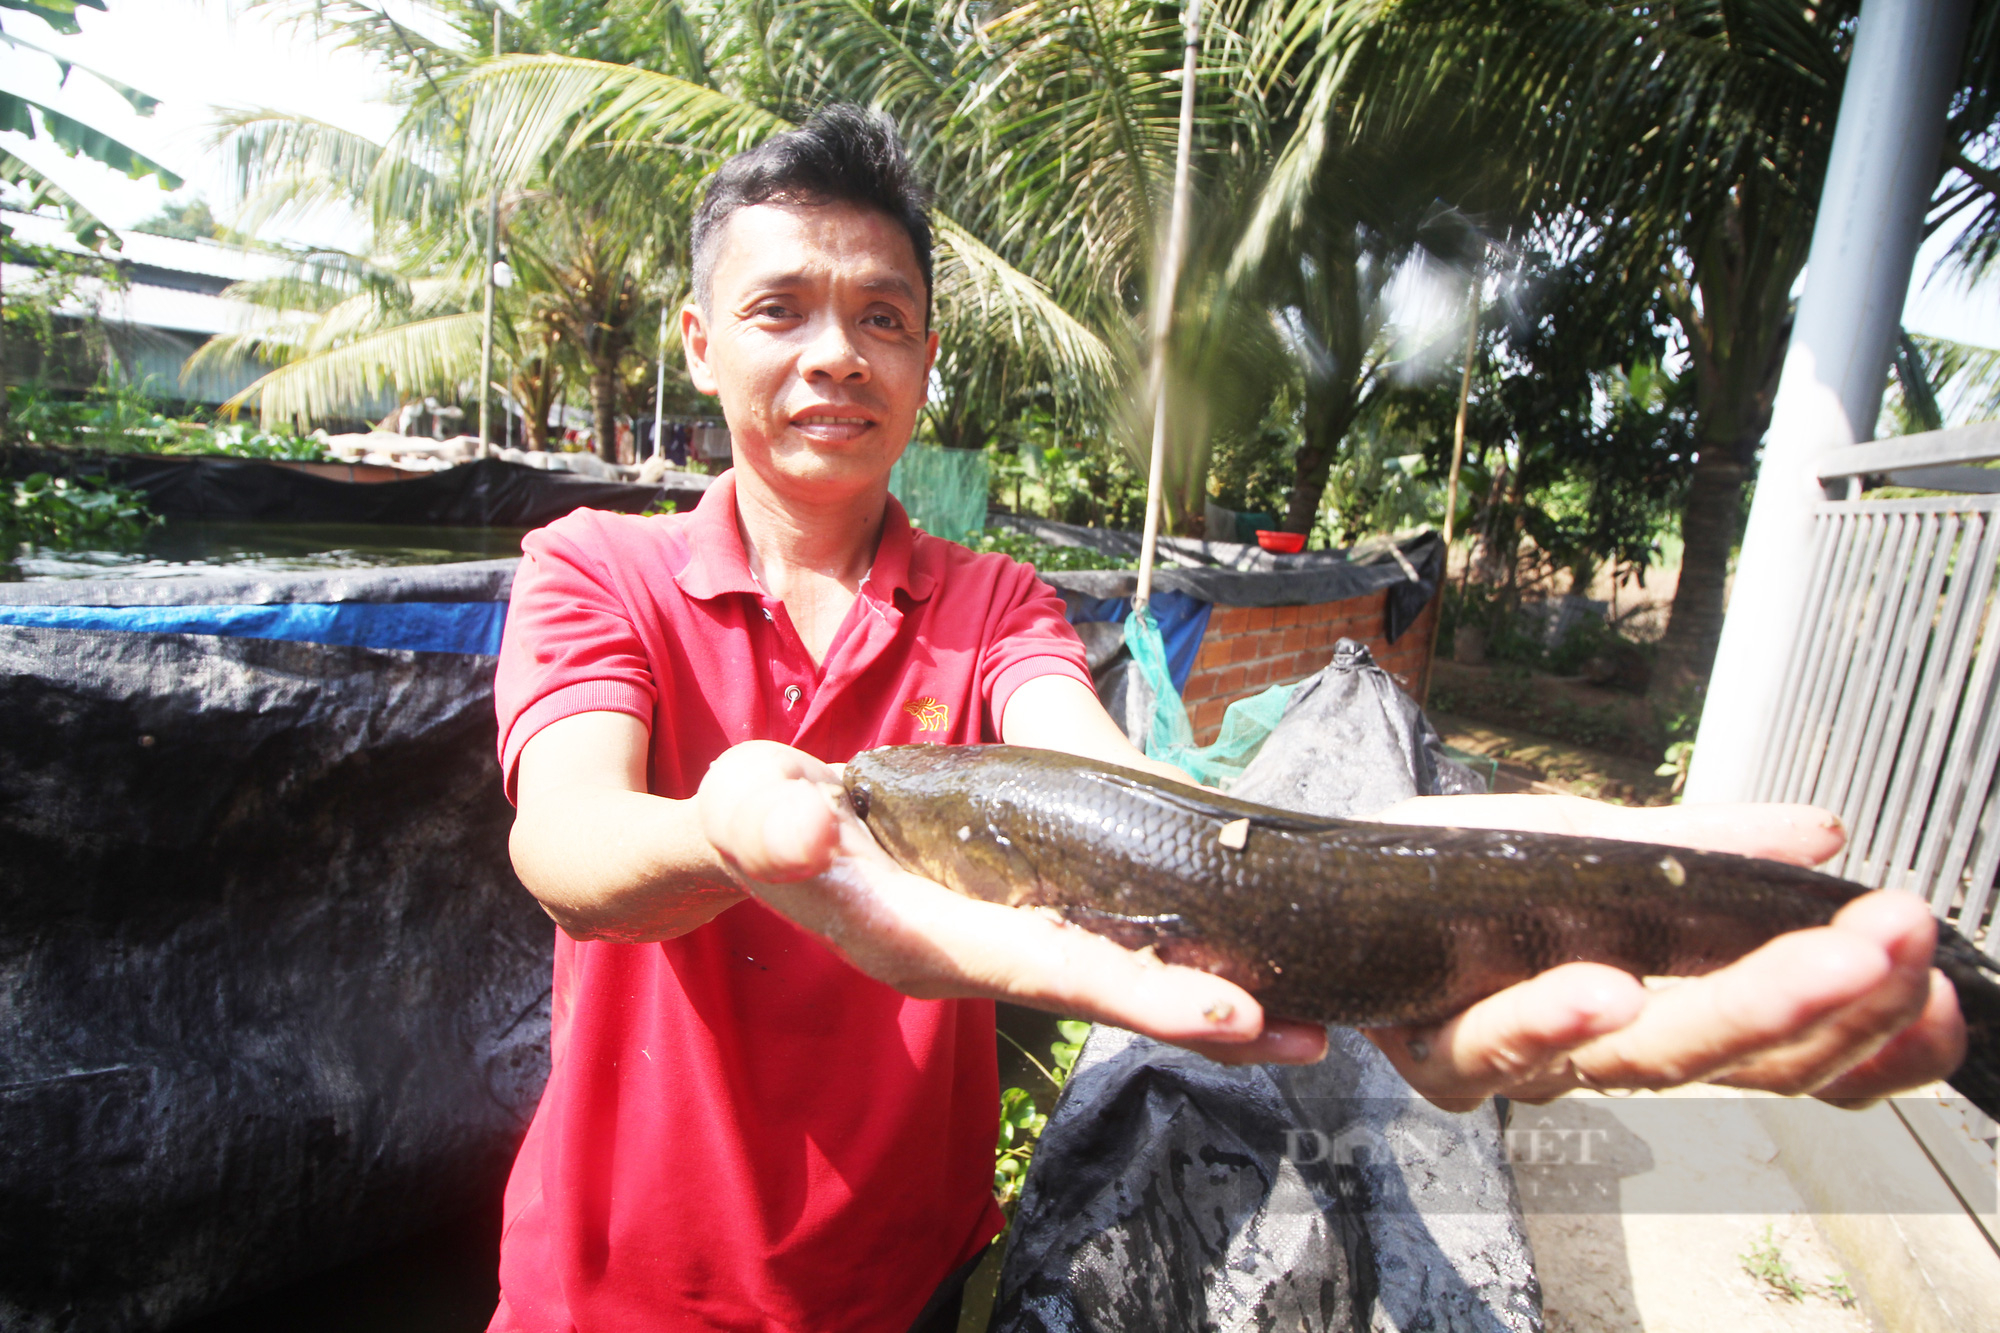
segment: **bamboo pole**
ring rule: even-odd
[[[1480,326],[1480,283],[1479,266],[1475,265],[1468,292],[1467,341],[1460,393],[1455,417],[1453,455],[1449,473],[1443,535],[1447,561],[1453,538],[1457,496],[1461,474],[1467,426],[1469,394]]]
[[[1437,621],[1433,625],[1420,693],[1419,706],[1426,706],[1442,616],[1442,598],[1448,582],[1449,559],[1453,539],[1457,497],[1461,474],[1467,428],[1470,385],[1477,353],[1480,324],[1480,264],[1476,262],[1468,288],[1467,343],[1454,428],[1454,448],[1448,479],[1443,532],[1444,559],[1437,596],[1440,602]]]
[[[658,363],[656,375],[655,431],[649,456],[661,456],[663,452],[663,414],[665,363],[665,346],[668,330],[668,306],[663,303],[660,319],[658,341]]]
[[[483,288],[484,296],[480,377],[479,452],[481,457],[488,456],[491,446],[491,409],[494,336],[496,271],[497,263],[498,190],[496,182],[489,195]],[[502,49],[502,11],[496,6],[493,13],[492,53],[497,59]]]
[[[1184,21],[1185,45],[1175,173],[1168,233],[1156,288],[1149,383],[1154,416],[1138,582],[1131,614],[1140,615],[1149,603],[1161,508],[1166,428],[1166,363],[1172,326],[1177,280],[1185,246],[1190,199],[1190,167],[1196,75],[1200,41],[1201,0],[1189,0]]]

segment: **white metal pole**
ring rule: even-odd
[[[1142,613],[1149,602],[1161,507],[1166,429],[1166,369],[1178,274],[1185,245],[1189,206],[1190,168],[1196,73],[1200,41],[1201,0],[1190,0],[1184,17],[1185,45],[1175,174],[1168,232],[1156,287],[1149,383],[1154,417],[1149,464],[1147,495],[1138,580],[1131,613]]]
[[[1801,294],[1686,788],[1687,801],[1747,800],[1779,705],[1783,678],[1799,627],[1810,573],[1812,506],[1823,497],[1813,463],[1828,450],[1871,439],[1929,199],[1936,185],[1948,104],[1960,65],[1968,18],[1968,0],[1865,0],[1861,11]]]
[[[497,255],[498,192],[496,181],[489,197],[485,254],[481,363],[479,385],[479,454],[486,458],[491,448],[490,410],[494,339],[495,298]],[[501,55],[502,35],[502,11],[496,6],[493,13],[493,56]]]
[[[668,328],[668,306],[663,304],[660,319],[658,341],[658,362],[656,381],[655,429],[649,457],[663,455],[663,412],[665,365],[665,345]]]

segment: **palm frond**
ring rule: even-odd
[[[457,76],[453,88],[471,101],[465,136],[475,191],[524,188],[549,162],[599,142],[617,145],[626,151],[672,147],[703,161],[718,161],[790,126],[788,121],[709,86],[640,68],[558,55],[517,55],[486,62]]]
[[[2000,350],[1933,336],[1904,334],[1902,339],[1914,354],[1913,366],[1926,382],[1938,426],[1971,424],[2000,418]]]
[[[1108,345],[1051,297],[1045,286],[1013,266],[941,212],[933,218],[940,251],[937,278],[939,302],[950,307],[953,315],[989,332],[1002,328],[1013,343],[1041,355],[1055,372],[1079,386],[1085,396],[1105,392],[1117,381],[1122,366]]]
[[[8,153],[0,152],[0,180],[26,190],[29,194],[25,205],[30,212],[47,205],[62,209],[66,228],[79,243],[91,249],[120,248],[120,235],[59,184],[37,168]]]
[[[394,326],[313,355],[297,357],[266,374],[222,405],[219,411],[232,416],[254,400],[267,427],[283,422],[300,423],[354,413],[390,387],[403,399],[430,393],[453,393],[478,375],[482,321],[478,313],[461,313]]]
[[[46,136],[68,155],[86,157],[119,171],[136,180],[154,174],[165,189],[179,189],[185,181],[166,167],[114,137],[35,100],[0,89],[0,130],[14,130],[31,139]]]

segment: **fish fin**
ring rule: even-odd
[[[2000,977],[2000,963],[1980,950],[1951,925],[1940,921],[1938,928],[1937,965],[1943,968],[1945,959],[1949,958],[1967,968]]]
[[[1187,813],[1228,823],[1247,818],[1253,826],[1299,833],[1309,833],[1353,827],[1356,820],[1298,814],[1176,784],[1167,784],[1149,776],[1117,770],[1100,771],[1096,775],[1103,781],[1128,788]]]
[[[1996,970],[1993,962],[1950,926],[1941,924],[1935,964],[1953,984],[1966,1029],[1967,1053],[1962,1064],[1946,1081],[1988,1116],[2000,1121],[2000,986],[1987,974]]]

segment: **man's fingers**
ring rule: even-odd
[[[1437,1027],[1372,1029],[1367,1032],[1416,1090],[1447,1109],[1466,1109],[1497,1090],[1527,1097],[1556,1095],[1576,1086],[1564,1064],[1569,1050],[1631,1022],[1645,1003],[1644,989],[1628,974],[1599,964],[1567,964],[1493,995]]]
[[[1326,1030],[1322,1025],[1282,1019],[1267,1019],[1262,1034],[1248,1041],[1225,1043],[1189,1040],[1179,1044],[1217,1063],[1227,1065],[1266,1064],[1314,1064],[1324,1058],[1328,1047]]]
[[[761,880],[788,881],[810,877],[826,869],[840,840],[839,813],[822,787],[796,778],[775,791],[762,821],[761,836],[763,856],[755,866],[744,865],[745,874]]]
[[[805,882],[757,884],[757,895],[781,913],[825,938],[862,971],[907,994],[923,998],[990,997],[1120,1027],[1236,1062],[1310,1063],[1324,1054],[1324,1031],[1311,1024],[1266,1023],[1261,1007],[1247,992],[1220,977],[1135,954],[1099,936],[1039,914],[970,899],[901,870],[871,845],[845,847],[827,873]]]
[[[1818,865],[1838,853],[1846,842],[1846,832],[1838,817],[1827,810],[1803,804],[1750,804],[1726,803],[1616,809],[1610,817],[1618,831],[1605,831],[1601,836],[1662,843],[1769,859],[1802,866]]]
[[[807,879],[826,870],[840,842],[840,816],[820,786],[799,777],[764,787],[738,799],[712,797],[706,784],[702,790],[703,832],[737,874],[754,883],[788,883]]]
[[[1737,1085],[1788,1093],[1809,1092],[1868,1057],[1921,1014],[1930,995],[1929,958],[1934,929],[1922,905],[1903,895],[1875,894],[1848,904],[1828,927],[1785,934],[1720,972],[1655,993],[1639,1021],[1574,1053],[1575,1066],[1594,1082],[1653,1088],[1718,1077]]]
[[[844,811],[829,793],[833,770],[798,751],[770,742],[751,742],[733,748],[717,759],[704,777],[696,798],[703,834],[738,875],[756,882],[794,882],[825,871],[840,843]]]
[[[1860,1106],[1885,1095],[1947,1077],[1963,1063],[1966,1053],[1966,1031],[1952,983],[1940,971],[1931,971],[1928,1000],[1918,1019],[1889,1040],[1878,1052],[1819,1089],[1816,1096],[1841,1105]]]
[[[1816,865],[1836,854],[1845,843],[1845,831],[1836,815],[1816,807],[1793,804],[1725,804],[1630,808],[1568,796],[1512,794],[1415,798],[1370,816],[1383,822],[1476,828],[1511,829],[1658,843],[1773,859],[1799,865]]]

